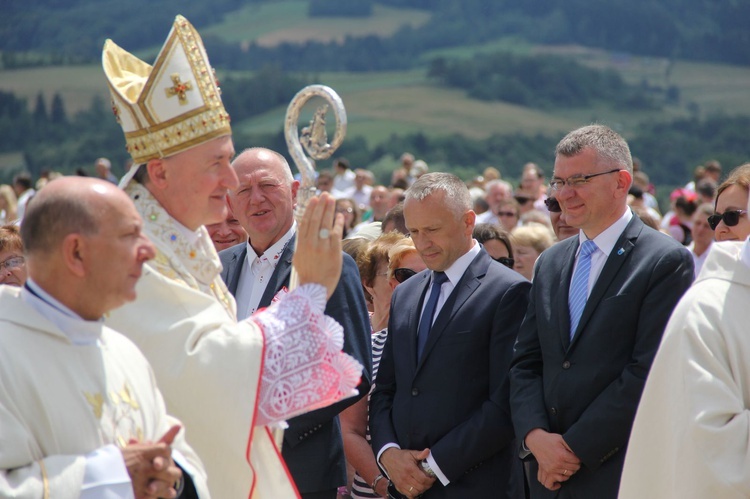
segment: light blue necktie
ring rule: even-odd
[[[442,284],[448,281],[448,277],[444,272],[434,271],[432,274],[432,285],[429,299],[425,307],[418,327],[417,348],[417,362],[421,357],[431,329],[441,289]]]
[[[572,281],[570,289],[569,301],[570,323],[570,339],[572,341],[588,297],[588,289],[591,264],[591,255],[598,249],[593,240],[586,240],[582,245],[579,255],[578,262]]]

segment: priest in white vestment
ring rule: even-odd
[[[109,182],[65,176],[48,184],[29,206],[21,232],[26,249],[29,278],[24,287],[0,286],[0,497],[82,499],[152,497],[209,498],[205,472],[200,461],[185,441],[184,432],[164,438],[177,421],[166,415],[164,403],[146,359],[130,340],[106,327],[101,319],[104,313],[134,298],[136,282],[144,262],[154,256],[154,247],[139,230],[143,222],[126,195]]]
[[[363,366],[342,352],[343,336],[340,325],[323,315],[326,300],[336,285],[341,269],[341,219],[334,224],[333,200],[324,195],[320,202],[312,201],[301,224],[294,265],[300,277],[301,286],[264,311],[237,323],[235,302],[220,277],[221,264],[204,225],[221,221],[226,215],[225,194],[239,183],[230,162],[235,153],[227,114],[222,105],[218,85],[198,34],[187,20],[178,15],[153,68],[108,40],[104,47],[103,64],[113,102],[113,110],[124,131],[127,147],[135,165],[120,183],[145,220],[144,230],[157,248],[156,258],[145,266],[136,301],[112,313],[107,323],[133,340],[150,361],[170,412],[184,421],[191,442],[205,464],[212,494],[223,499],[245,498],[284,499],[299,496],[278,449],[270,425],[356,394]]]
[[[628,448],[619,495],[620,499],[737,499],[750,497],[750,242],[714,242],[699,277],[683,297],[672,315],[650,372],[636,417]]]

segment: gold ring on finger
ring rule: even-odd
[[[568,475],[568,471],[566,468],[563,472],[563,476],[567,476]]]

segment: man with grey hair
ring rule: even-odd
[[[567,224],[580,230],[578,237],[571,237],[544,251],[537,262],[530,303],[518,337],[511,370],[511,407],[517,438],[522,441],[518,450],[526,462],[531,498],[616,497],[628,439],[641,392],[668,319],[677,301],[692,282],[693,264],[691,256],[679,243],[644,225],[627,207],[627,196],[632,180],[632,159],[626,141],[606,126],[592,125],[572,131],[557,145],[551,193],[559,203]]]
[[[504,180],[496,179],[488,182],[485,186],[485,199],[489,206],[489,210],[477,216],[476,223],[485,223],[500,224],[498,213],[504,200],[511,199],[513,190],[512,185]]]
[[[298,228],[293,216],[300,182],[294,180],[288,163],[280,153],[264,148],[252,148],[244,151],[233,160],[232,166],[239,180],[238,186],[229,192],[229,202],[236,217],[249,236],[247,244],[237,245],[220,253],[223,269],[221,275],[237,302],[239,319],[243,319],[285,295],[289,286]],[[346,465],[338,413],[360,398],[354,397],[330,406],[290,419],[284,435],[282,454],[303,499],[335,499],[337,487],[346,484]],[[344,330],[344,350],[366,367],[359,389],[360,396],[370,391],[371,329],[357,266],[349,255],[343,254],[343,265],[341,277],[325,308],[325,313],[341,324]]]
[[[449,173],[429,173],[420,177],[406,192],[404,211],[407,229],[428,269],[398,286],[394,292],[386,342],[370,407],[370,421],[373,449],[381,466],[392,483],[391,492],[411,498],[523,497],[522,474],[515,447],[508,398],[508,373],[513,346],[527,302],[530,284],[518,274],[493,260],[472,236],[475,220],[469,191],[461,180]]]

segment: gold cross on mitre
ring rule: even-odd
[[[186,93],[188,90],[192,90],[192,82],[181,82],[181,79],[178,73],[171,74],[171,79],[174,85],[174,86],[165,89],[168,98],[177,95],[180,105],[188,104],[187,103]]]

